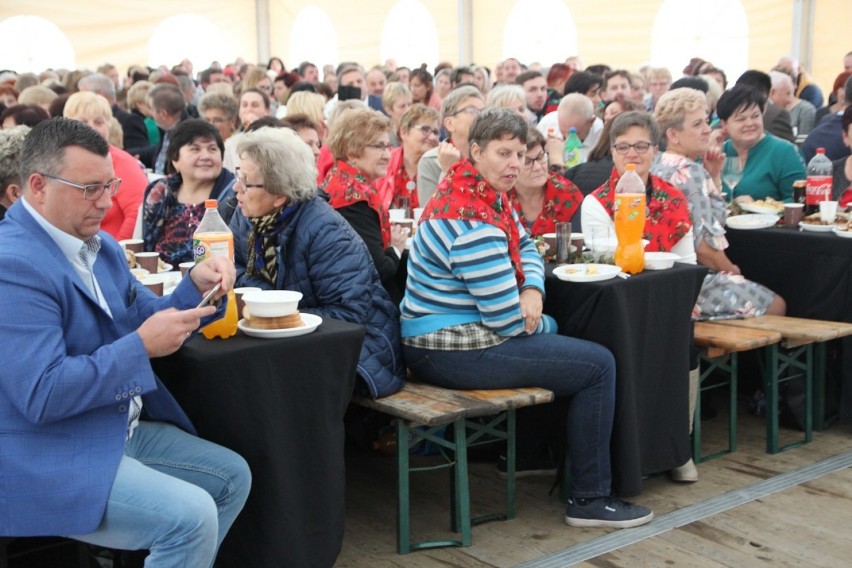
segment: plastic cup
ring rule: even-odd
[[[263,290],[261,288],[253,287],[240,287],[234,289],[234,294],[236,302],[238,320],[243,319],[243,313],[245,305],[243,298],[244,294],[252,292],[259,292]]]
[[[152,275],[145,276],[141,279],[141,283],[158,296],[162,296],[164,292],[165,278],[160,275],[154,274],[150,274]]]
[[[571,244],[574,248],[574,252],[575,262],[580,259],[582,259],[582,255],[584,246],[584,237],[583,233],[571,233]]]
[[[182,277],[185,277],[190,270],[195,266],[195,261],[184,262],[179,264],[179,269]]]
[[[558,222],[555,224],[556,234],[556,260],[557,264],[567,264],[570,258],[571,238],[571,222]]]
[[[134,253],[138,253],[143,251],[144,240],[140,239],[126,239],[119,241],[119,244],[125,249],[130,251]]]
[[[589,237],[585,242],[590,249],[596,263],[600,261],[601,257],[612,258],[617,247],[617,240],[613,231],[610,227],[604,226],[598,226],[593,228],[585,234]]]
[[[407,209],[389,209],[389,217],[391,222],[398,222],[406,219],[407,215]]]
[[[800,203],[784,203],[784,226],[790,228],[797,228],[803,217],[804,209],[804,204]]]
[[[820,207],[820,217],[822,222],[827,223],[834,223],[837,213],[838,201],[823,201],[819,203]]]
[[[411,218],[406,218],[393,222],[396,224],[403,226],[409,230],[409,235],[413,235],[415,224],[415,220]]]
[[[158,262],[159,263],[160,256],[158,252],[140,252],[134,254],[139,267],[146,269],[152,274],[157,274],[159,270]]]
[[[543,239],[547,246],[547,249],[544,255],[549,258],[555,258],[557,244],[556,243],[556,232],[550,233],[544,233],[541,235]]]

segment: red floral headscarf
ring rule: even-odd
[[[464,159],[452,166],[445,177],[438,185],[434,194],[424,208],[420,223],[430,219],[445,219],[484,222],[495,226],[506,234],[508,242],[508,250],[519,288],[523,286],[525,279],[520,257],[520,237],[517,220],[513,214],[507,195],[494,190],[468,159]]]
[[[419,208],[419,201],[418,194],[416,190],[416,173],[414,178],[409,178],[405,168],[403,151],[403,147],[401,146],[392,151],[387,170],[387,175],[392,178],[393,188],[393,195],[390,208],[399,208],[399,198],[403,198],[407,197],[411,208]]]
[[[384,249],[390,247],[390,241],[391,231],[388,210],[381,204],[381,195],[369,182],[362,172],[339,159],[330,171],[321,189],[325,191],[330,197],[329,202],[332,207],[336,209],[352,205],[360,201],[364,201],[378,214],[380,222]]]
[[[544,205],[538,217],[532,225],[530,233],[532,237],[537,237],[547,233],[555,232],[555,223],[570,221],[583,199],[581,191],[570,181],[555,172],[550,172],[545,185]],[[508,191],[509,198],[520,219],[523,217],[522,208],[515,189]]]
[[[692,226],[687,200],[681,191],[658,177],[650,174],[651,190],[647,200],[647,214],[643,238],[650,241],[645,250],[651,252],[667,252],[686,235]],[[612,217],[614,210],[614,202],[615,188],[619,179],[618,171],[613,167],[610,180],[592,193]]]

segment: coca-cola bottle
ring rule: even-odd
[[[824,148],[818,148],[815,155],[808,164],[807,169],[806,195],[805,198],[805,215],[808,215],[819,212],[819,202],[831,200],[832,190],[832,162],[826,157]]]

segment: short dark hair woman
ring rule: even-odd
[[[180,263],[193,260],[192,237],[205,212],[204,202],[208,199],[223,201],[227,197],[234,182],[234,175],[222,167],[224,144],[215,126],[201,119],[190,119],[181,122],[171,130],[166,156],[168,177],[151,183],[146,189],[143,201],[143,235],[145,250],[159,252],[163,260],[176,266]]]

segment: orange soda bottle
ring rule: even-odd
[[[642,240],[646,219],[646,204],[645,185],[635,170],[635,164],[627,164],[626,170],[617,183],[615,192],[614,221],[618,243],[615,254],[615,262],[625,273],[636,274],[641,272],[644,268],[644,248]]]
[[[234,263],[234,247],[233,234],[218,212],[217,207],[217,200],[205,200],[205,213],[193,236],[193,247],[196,265],[210,257],[219,256],[228,258],[230,262]],[[236,334],[237,328],[237,318],[236,303],[232,289],[228,293],[228,300],[225,315],[221,318],[212,322],[200,330],[207,339],[218,337],[225,339]]]

